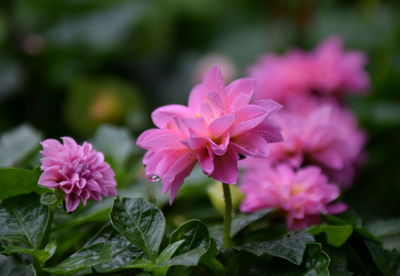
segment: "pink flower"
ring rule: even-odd
[[[230,184],[236,184],[238,177],[238,170],[237,165],[240,155],[260,158],[268,156],[268,143],[283,140],[279,128],[269,119],[269,115],[280,109],[281,105],[269,100],[262,100],[253,104],[249,104],[254,88],[254,79],[238,79],[225,88],[224,81],[218,68],[214,67],[205,76],[202,83],[193,88],[189,97],[188,106],[178,105],[169,105],[158,108],[152,114],[152,119],[157,128],[148,130],[138,136],[137,145],[147,150],[143,160],[148,178],[154,180],[163,179],[163,192],[171,192],[170,203],[175,198],[177,191],[198,161],[203,172],[217,180]]]
[[[297,168],[306,164],[311,164],[320,166],[325,173],[329,175],[331,180],[343,187],[348,187],[351,183],[354,173],[354,168],[357,164],[360,158],[365,141],[365,135],[358,127],[354,115],[332,102],[324,102],[308,99],[304,99],[291,102],[285,109],[275,115],[274,119],[281,126],[285,142],[277,143],[270,146],[271,155],[268,161],[275,164],[281,162],[288,163]]]
[[[339,191],[338,187],[329,183],[318,167],[311,166],[302,168],[297,171],[284,163],[275,167],[270,166],[262,161],[244,174],[241,189],[245,195],[245,199],[241,206],[241,211],[246,212],[254,212],[261,209],[268,208],[277,208],[286,214],[288,229],[293,230],[305,228],[309,225],[319,223],[320,218],[320,214],[336,214],[346,210],[346,205],[342,203],[332,203],[339,197]]]
[[[369,78],[367,73],[364,69],[366,62],[366,57],[361,51],[344,51],[342,41],[337,37],[330,37],[319,45],[313,52],[305,52],[298,50],[292,50],[282,56],[270,54],[265,55],[254,65],[249,69],[249,75],[257,80],[257,87],[255,95],[255,99],[272,99],[285,104],[294,98],[298,97],[309,96],[315,94],[328,96],[341,96],[346,93],[365,93],[369,87]]]
[[[41,168],[43,172],[39,179],[38,183],[43,186],[50,188],[59,189],[63,191],[66,204],[66,208],[67,212],[72,212],[78,207],[80,200],[86,205],[88,199],[101,200],[103,196],[113,196],[117,195],[115,175],[111,168],[104,160],[103,154],[95,151],[90,143],[84,142],[83,145],[78,145],[72,138],[66,137],[62,137],[63,143],[53,139],[44,140],[41,144],[43,146],[41,162]]]
[[[292,98],[311,93],[311,87],[313,79],[309,56],[305,53],[298,50],[293,50],[282,56],[268,54],[262,57],[254,66],[250,68],[249,75],[257,80],[255,99],[272,99],[282,103],[284,103]]]
[[[335,36],[332,36],[324,41],[312,52],[310,56],[312,67],[312,74],[314,78],[313,88],[322,93],[329,94],[358,93],[365,93],[369,87],[369,78],[367,73],[363,68],[366,63],[366,57],[361,51],[349,51],[345,52],[343,48],[343,44],[340,38]]]

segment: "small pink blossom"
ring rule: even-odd
[[[319,223],[321,214],[336,214],[346,210],[346,205],[342,203],[332,203],[339,197],[339,191],[338,187],[329,183],[318,167],[311,166],[302,168],[297,171],[291,167],[285,164],[281,164],[275,167],[269,166],[266,162],[262,162],[244,174],[241,189],[245,195],[245,199],[241,206],[241,211],[246,212],[253,212],[267,208],[277,208],[286,214],[288,229],[293,230],[305,228],[309,225]]]
[[[360,51],[345,51],[343,48],[343,42],[339,37],[333,36],[323,41],[310,55],[312,67],[312,73],[314,80],[313,88],[321,93],[330,94],[356,93],[361,94],[367,92],[369,85],[369,78],[367,73],[364,69],[366,62],[366,56]]]
[[[286,108],[274,116],[274,120],[282,127],[282,131],[285,141],[281,143],[277,143],[270,145],[270,155],[269,162],[276,164],[281,162],[288,163],[297,168],[306,164],[313,164],[321,167],[325,173],[329,175],[331,180],[343,187],[348,187],[351,183],[354,173],[354,167],[358,164],[365,141],[365,135],[358,127],[356,120],[353,114],[340,107],[335,102],[322,102],[310,99],[304,99],[291,102]]]
[[[237,166],[239,155],[265,158],[268,154],[268,143],[281,141],[282,138],[279,127],[269,119],[269,115],[280,109],[280,105],[270,100],[261,100],[253,104],[249,104],[254,88],[254,79],[238,79],[225,88],[223,77],[218,68],[214,66],[205,76],[202,82],[193,88],[189,97],[188,106],[178,105],[169,105],[158,108],[152,114],[152,119],[157,128],[147,130],[138,137],[137,145],[147,150],[143,160],[148,178],[154,180],[161,178],[163,182],[163,192],[170,192],[170,203],[175,198],[177,191],[198,161],[203,172],[215,179],[228,184],[237,184],[238,170]]]
[[[88,199],[101,200],[103,196],[113,196],[117,195],[115,175],[112,169],[104,160],[103,154],[95,151],[90,143],[84,141],[83,145],[78,145],[71,137],[62,137],[63,144],[54,139],[48,139],[41,142],[43,149],[40,153],[42,154],[41,163],[41,168],[43,172],[39,179],[38,183],[43,186],[50,188],[59,189],[63,191],[66,204],[66,208],[67,212],[72,212],[77,208],[81,199],[85,206]]]
[[[294,97],[297,97],[311,93],[310,89],[311,89],[313,78],[311,65],[309,57],[306,53],[298,50],[293,50],[282,56],[268,54],[262,57],[254,66],[250,68],[250,76],[256,79],[257,83],[255,95],[254,94],[255,99],[272,99],[282,103],[284,103]]]

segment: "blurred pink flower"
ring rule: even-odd
[[[307,96],[314,94],[323,95],[340,96],[347,93],[365,93],[369,87],[369,78],[367,73],[364,69],[366,62],[366,56],[360,51],[344,51],[342,41],[337,37],[333,36],[325,40],[313,51],[309,52],[305,52],[298,50],[292,50],[282,56],[272,54],[268,54],[260,58],[258,62],[249,69],[249,75],[257,80],[257,88],[255,94],[255,99],[272,99],[285,104],[293,98]]]
[[[43,186],[50,188],[59,189],[63,191],[66,204],[66,208],[67,212],[72,212],[77,208],[81,199],[85,206],[88,199],[101,200],[103,196],[113,196],[117,195],[115,175],[112,169],[104,160],[103,154],[95,151],[90,143],[84,142],[83,145],[78,145],[72,138],[66,137],[62,137],[63,143],[53,139],[44,140],[41,144],[43,146],[41,162],[41,168],[43,172],[39,179],[38,183]]]
[[[203,172],[217,180],[229,184],[237,184],[238,170],[237,166],[239,155],[250,156],[258,158],[268,156],[268,143],[281,141],[282,137],[278,126],[269,120],[269,115],[280,109],[280,105],[270,100],[262,100],[253,104],[249,104],[254,88],[254,79],[238,79],[226,87],[219,68],[214,67],[206,75],[201,83],[193,88],[189,97],[188,107],[181,105],[169,105],[158,108],[152,114],[152,119],[157,128],[148,130],[138,136],[137,145],[148,150],[144,157],[143,162],[146,167],[146,173],[149,179],[154,180],[163,179],[163,192],[170,192],[170,203],[174,200],[178,189],[198,161]]]
[[[366,56],[360,51],[344,51],[342,40],[336,36],[332,36],[323,41],[310,55],[312,67],[312,73],[314,80],[313,88],[321,93],[330,94],[358,93],[359,94],[367,92],[369,85],[369,78],[367,73],[364,69],[366,62]]]
[[[282,56],[268,54],[262,57],[255,65],[250,68],[249,75],[257,80],[256,91],[254,97],[256,99],[272,99],[282,103],[284,103],[292,98],[311,93],[310,88],[313,80],[310,60],[307,54],[298,50],[293,50]]]
[[[354,167],[358,164],[366,138],[364,134],[358,127],[354,115],[333,102],[323,102],[306,98],[301,100],[299,99],[290,103],[286,108],[274,116],[274,120],[282,127],[282,131],[284,138],[284,142],[271,145],[269,162],[276,164],[280,162],[288,163],[297,168],[305,164],[313,164],[321,167],[324,172],[330,176],[330,180],[343,187],[348,187],[351,183],[354,173]]]
[[[336,214],[342,212],[348,207],[343,203],[332,203],[339,197],[339,191],[338,187],[329,183],[318,167],[311,166],[302,168],[297,171],[290,166],[285,164],[281,164],[275,167],[270,166],[262,161],[244,174],[241,189],[245,195],[245,199],[241,206],[241,211],[246,212],[253,212],[267,208],[276,208],[284,212],[286,216],[288,228],[291,230],[306,228],[309,224],[318,224],[320,219],[320,214]]]

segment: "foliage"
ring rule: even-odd
[[[400,67],[399,2],[391,0],[373,1],[257,1],[167,0],[113,0],[61,1],[2,0],[0,6],[0,275],[177,275],[400,275],[400,216],[399,211],[400,175],[398,169],[400,122]],[[222,250],[222,219],[217,206],[223,201],[212,191],[213,183],[196,169],[181,188],[173,205],[168,205],[168,199],[161,191],[160,183],[150,183],[146,180],[140,163],[141,151],[134,145],[137,134],[145,128],[151,127],[148,111],[161,104],[185,102],[204,58],[214,53],[231,61],[238,77],[245,75],[249,65],[265,52],[282,52],[294,47],[309,49],[331,33],[341,35],[347,47],[360,49],[369,56],[368,69],[373,85],[371,93],[363,99],[348,98],[345,102],[356,114],[368,137],[367,152],[353,188],[344,192],[341,200],[349,205],[349,211],[338,216],[324,216],[322,224],[297,232],[289,232],[275,210],[266,210],[251,214],[235,213],[231,231],[233,242],[232,248]],[[70,214],[65,213],[60,194],[37,185],[39,174],[39,141],[44,137],[68,136],[91,141],[97,151],[101,151],[116,173],[120,198],[92,201]]]

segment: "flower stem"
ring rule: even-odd
[[[224,230],[223,245],[225,249],[230,247],[231,245],[231,239],[230,234],[231,230],[232,212],[232,201],[230,189],[230,185],[228,184],[223,183],[222,182],[225,205],[224,227]]]

